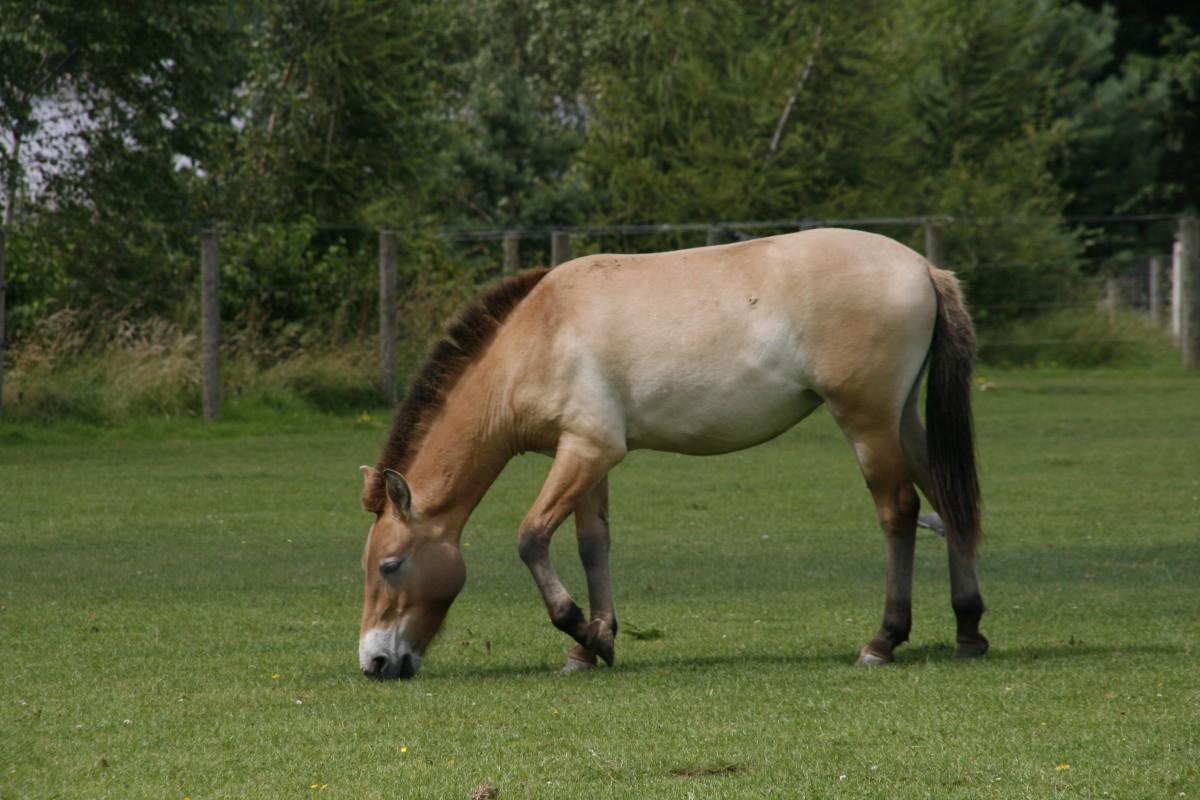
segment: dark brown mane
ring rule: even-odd
[[[447,325],[446,336],[435,342],[426,361],[411,383],[406,397],[396,414],[393,425],[377,466],[378,470],[390,469],[403,472],[408,466],[436,414],[442,407],[446,397],[470,364],[482,353],[511,312],[548,273],[547,268],[524,272],[505,279],[485,292],[480,299]],[[368,511],[379,513],[384,507],[385,487],[380,476],[365,488],[361,502]]]

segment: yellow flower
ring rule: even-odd
[[[275,673],[271,675],[272,679],[277,680],[281,677],[279,673]]]
[[[1070,770],[1070,764],[1063,763],[1056,766],[1056,771],[1065,771]]]
[[[408,752],[408,750],[407,746],[402,746],[399,751],[403,754]]]

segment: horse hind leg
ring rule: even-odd
[[[946,538],[948,554],[952,606],[956,616],[957,631],[955,658],[969,658],[984,655],[989,647],[988,641],[979,631],[980,621],[985,609],[978,582],[974,537],[955,531],[946,531],[942,519],[929,515],[921,515],[925,525]],[[901,441],[905,456],[918,486],[936,508],[938,503],[932,488],[926,432],[918,413],[914,396],[905,410],[901,422]]]
[[[854,449],[875,505],[880,525],[885,535],[888,549],[884,614],[881,626],[873,639],[860,652],[858,663],[868,665],[886,664],[894,662],[894,650],[908,639],[912,623],[912,590],[917,518],[920,502],[909,467],[895,428],[878,426],[869,432],[859,432],[842,425]]]

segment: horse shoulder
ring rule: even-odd
[[[490,354],[489,382],[498,401],[497,407],[516,440],[514,446],[519,451],[554,452],[566,432],[609,444],[624,439],[619,398],[586,341],[582,340],[577,322],[582,293],[576,281],[563,281],[558,274],[559,267],[547,277],[510,318]]]

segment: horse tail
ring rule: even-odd
[[[934,499],[946,527],[947,536],[957,538],[972,547],[981,536],[981,500],[974,440],[974,426],[971,399],[973,379],[972,374],[977,351],[975,331],[958,282],[953,274],[930,266],[930,276],[937,295],[938,307],[930,353],[926,403],[927,446]]]

